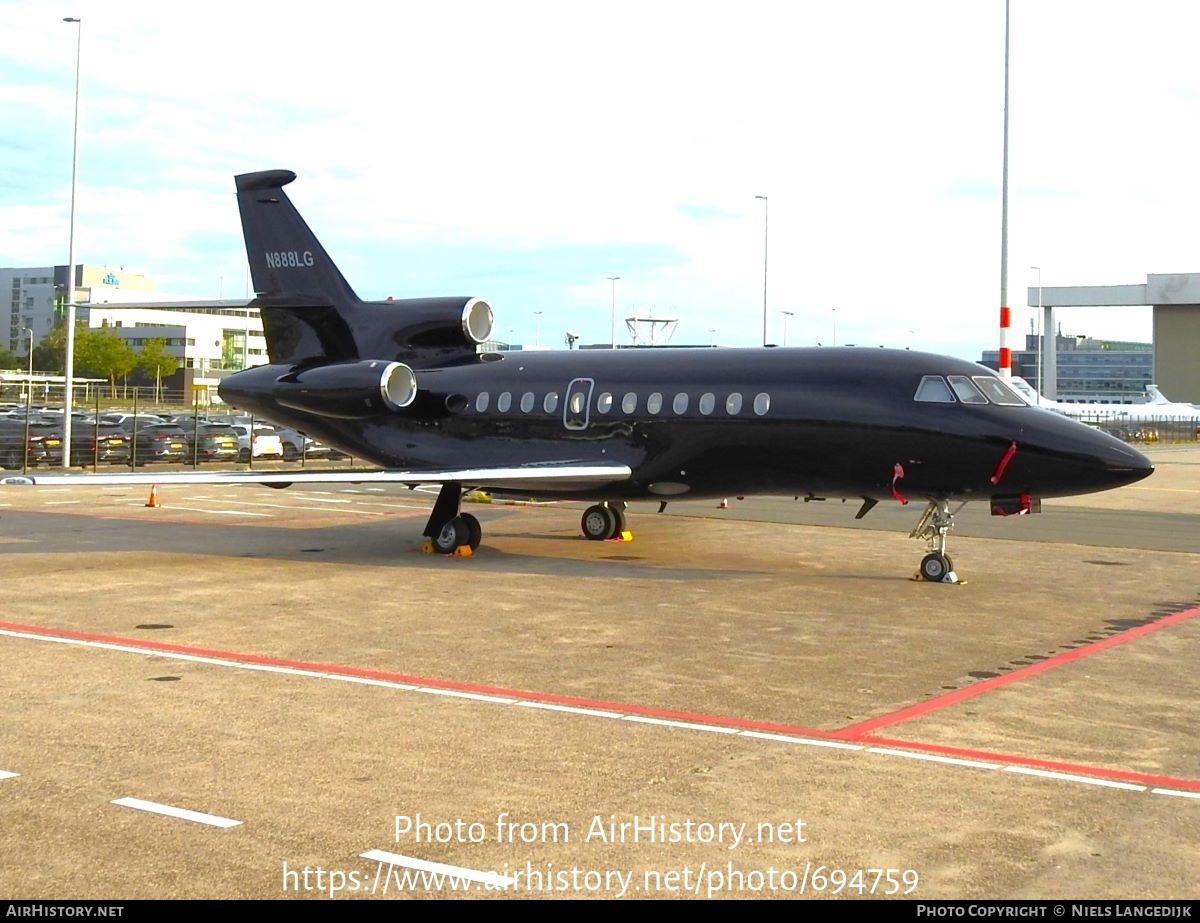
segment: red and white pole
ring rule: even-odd
[[[1001,239],[1000,334],[998,371],[1000,376],[1006,379],[1011,378],[1011,349],[1008,344],[1008,335],[1011,319],[1010,309],[1008,305],[1007,282],[1008,180],[1009,90],[1009,1],[1005,2],[1005,38],[1003,140],[1002,219]]]

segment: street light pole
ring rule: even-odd
[[[763,195],[756,195],[755,199],[761,199],[764,203],[764,236],[763,259],[763,346],[765,347],[768,342],[767,319],[767,277],[768,255],[768,197]]]
[[[535,321],[535,345],[540,346],[540,317],[543,312],[541,311],[534,311]]]
[[[25,425],[22,472],[28,472],[28,461],[32,388],[33,360],[33,340],[34,334],[32,328],[24,328],[28,336],[28,376],[26,392]]]
[[[1038,302],[1036,343],[1036,388],[1040,404],[1043,387],[1042,380],[1042,291],[1041,268],[1037,265],[1029,267],[1037,272]]]
[[[71,193],[67,291],[66,292],[67,306],[64,372],[64,409],[63,468],[70,468],[71,460],[73,395],[74,375],[74,347],[76,314],[74,233],[75,223],[78,153],[78,137],[82,19],[64,16],[63,21],[77,25],[77,46],[74,115]]]
[[[835,346],[837,345],[837,338],[836,315],[836,307],[831,309],[833,320],[833,336],[832,345]]]
[[[782,311],[783,318],[783,332],[782,345],[786,348],[788,339],[788,318],[795,315],[793,311]]]
[[[615,282],[622,278],[618,276],[613,276],[608,278],[612,284],[611,322],[611,348],[615,350],[616,346],[615,337]]]

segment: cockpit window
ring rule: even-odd
[[[1024,406],[1028,403],[1003,381],[997,377],[987,376],[974,376],[973,380],[979,387],[991,402],[999,405],[1010,406]]]
[[[950,375],[948,379],[950,386],[953,390],[956,397],[964,404],[985,404],[989,401],[968,376],[958,375]]]
[[[927,375],[922,378],[914,396],[914,401],[923,402],[954,403],[956,398],[945,380],[941,376]]]

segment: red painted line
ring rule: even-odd
[[[146,650],[206,657],[240,663],[274,666],[337,675],[376,679],[431,688],[467,692],[526,701],[570,706],[718,726],[827,739],[830,734],[814,729],[777,723],[670,710],[644,706],[465,682],[437,679],[373,669],[286,659],[256,654],[195,647],[184,645],[0,621],[0,629],[23,632],[29,634],[134,647]]]
[[[272,657],[268,656],[0,621],[0,629],[47,637],[120,645],[151,651],[208,657],[239,663],[266,665],[330,674],[383,680],[437,689],[463,691],[530,702],[539,702],[746,730],[761,731],[820,740],[847,740],[849,731],[873,723],[867,722],[834,732],[777,723],[670,710],[473,683],[436,679],[386,671]],[[937,755],[951,755],[980,761],[1053,770],[1094,777],[1200,791],[1200,780],[1160,776],[934,744],[929,744],[869,736],[865,730],[852,738],[855,743]],[[1200,607],[1172,615],[1038,665],[996,679],[1007,682],[1019,674],[1027,675],[1047,668],[1053,662],[1080,656],[1199,614]],[[900,712],[925,711],[950,698],[963,699],[981,687],[999,684],[990,680]]]
[[[926,753],[959,757],[967,759],[1008,764],[1122,781],[1134,782],[1150,786],[1181,788],[1200,791],[1200,779],[1190,779],[1113,769],[1098,770],[1095,766],[997,753],[988,751],[944,745],[911,742],[893,739],[871,737],[860,740],[873,746],[883,746]]]
[[[1080,648],[1065,652],[1038,663],[958,689],[941,696],[840,729],[832,734],[836,739],[859,740],[877,729],[903,722],[983,694],[992,690],[1066,664],[1200,615],[1200,607],[1194,607],[1130,629]]]

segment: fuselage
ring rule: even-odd
[[[1146,477],[1153,467],[1142,454],[1107,434],[1024,402],[929,399],[925,379],[995,379],[994,373],[972,362],[908,350],[848,348],[660,349],[496,353],[430,368],[407,356],[423,398],[411,407],[352,419],[302,412],[275,400],[275,382],[295,369],[278,364],[252,368],[225,379],[219,392],[227,403],[296,428],[377,465],[402,469],[477,468],[576,462],[624,464],[633,471],[629,480],[584,490],[564,483],[561,491],[539,495],[623,499],[782,494],[883,499],[919,498],[965,500],[1022,495],[1053,497],[1108,489]]]

